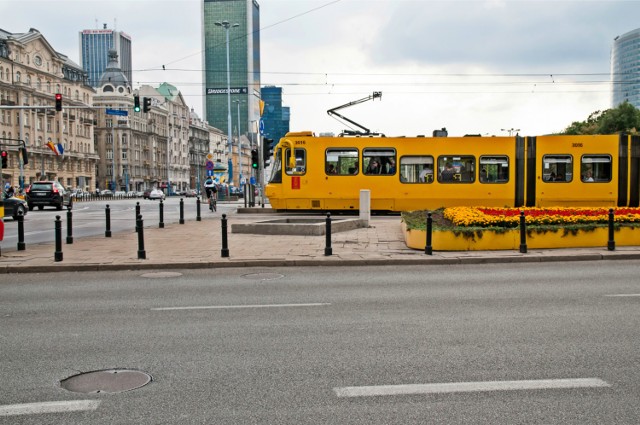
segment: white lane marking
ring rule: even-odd
[[[329,303],[306,303],[302,304],[281,304],[259,305],[239,305],[217,306],[195,306],[175,307],[171,307],[151,308],[151,310],[161,311],[172,310],[188,310],[211,309],[235,309],[258,308],[275,308],[298,307],[306,307],[325,306],[332,305]]]
[[[348,387],[333,388],[338,397],[352,397],[396,395],[431,394],[466,392],[497,391],[546,389],[610,387],[608,383],[596,378],[586,378],[584,379],[564,379],[542,380],[502,381],[469,382],[453,383],[419,384]]]
[[[640,297],[640,294],[610,294],[608,295],[604,295],[607,297]]]
[[[100,401],[96,400],[78,400],[74,401],[62,401],[46,402],[19,404],[0,406],[0,416],[9,416],[35,414],[55,413],[81,411],[96,410],[100,404]]]

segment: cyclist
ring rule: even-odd
[[[217,193],[218,191],[214,181],[209,177],[205,182],[205,189],[209,204],[209,208],[212,212],[217,210],[216,205]]]

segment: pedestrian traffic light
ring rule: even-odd
[[[140,100],[139,95],[134,95],[134,112],[140,112],[141,109],[140,104]]]
[[[58,111],[62,111],[62,94],[60,93],[56,93],[55,96],[55,110]]]
[[[262,148],[263,146],[263,158],[264,166],[267,167],[270,163],[270,161],[273,155],[273,139],[264,138]]]
[[[259,166],[259,153],[257,149],[252,149],[251,152],[251,161],[252,167],[253,169],[257,169]]]
[[[2,150],[1,153],[1,158],[2,168],[8,168],[8,152],[4,150]]]
[[[151,98],[145,97],[143,99],[143,112],[146,113],[150,111],[151,107]]]

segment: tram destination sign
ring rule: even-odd
[[[228,92],[228,88],[207,88],[207,95],[212,95],[225,94],[225,96]],[[248,94],[248,88],[246,87],[233,87],[229,89],[231,94]]]

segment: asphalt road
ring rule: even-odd
[[[0,423],[15,424],[483,424],[640,424],[640,375],[638,345],[640,334],[640,284],[637,277],[638,260],[587,263],[501,264],[451,267],[447,266],[228,269],[162,272],[72,273],[8,275],[0,282]],[[114,368],[132,369],[149,373],[154,380],[142,388],[115,394],[81,394],[62,389],[59,381],[77,373]]]

